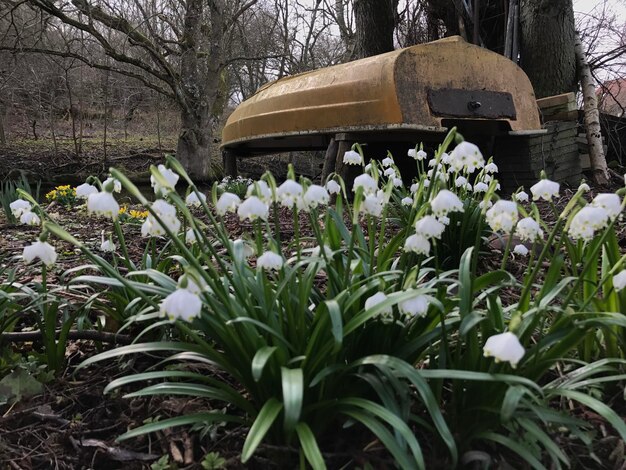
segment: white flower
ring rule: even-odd
[[[365,165],[364,169],[364,173],[370,173],[370,172],[372,168],[372,164],[371,163],[367,163],[369,164]]]
[[[443,152],[441,156],[441,162],[444,164],[449,165],[450,163],[450,154],[446,153],[448,152]]]
[[[257,197],[255,196],[251,196],[244,201],[238,208],[237,211],[238,215],[241,220],[248,219],[252,221],[259,218],[263,220],[267,220],[269,212],[269,208],[267,204]]]
[[[268,203],[272,201],[272,192],[268,184],[264,180],[259,180],[249,185],[247,189],[246,196],[247,198],[251,196],[256,196],[264,202]]]
[[[434,168],[436,165],[438,166],[437,167],[437,169],[441,169],[442,167],[441,163],[437,165],[437,159],[435,158],[432,159],[430,159],[428,163],[428,167]]]
[[[419,254],[428,255],[430,251],[430,242],[423,235],[415,234],[408,237],[405,242],[404,249],[405,252],[413,252]]]
[[[57,254],[54,247],[46,242],[38,241],[24,248],[22,258],[27,263],[32,263],[37,257],[47,266],[52,266],[56,262]]]
[[[204,280],[200,276],[196,282],[195,278],[188,274],[183,274],[178,281],[178,288],[185,289],[195,295],[200,295],[203,291],[207,290],[208,286]]]
[[[235,212],[241,203],[240,197],[233,193],[228,192],[224,192],[219,198],[216,204],[216,210],[219,215],[224,215],[228,212]]]
[[[486,208],[487,209],[491,208],[493,205],[492,201],[490,200],[484,200],[479,203],[479,208],[482,210]]]
[[[601,193],[596,196],[593,200],[591,204],[592,207],[599,207],[603,209],[608,213],[609,219],[614,220],[621,212],[621,201],[618,195],[613,193]]]
[[[465,177],[461,176],[458,176],[455,181],[455,186],[457,187],[461,187],[465,186],[468,182],[468,181]]]
[[[477,146],[471,143],[464,141],[457,145],[450,155],[450,164],[454,171],[456,172],[464,170],[470,173],[474,172],[475,169],[483,167],[485,163],[482,154]]]
[[[187,230],[185,236],[185,240],[187,244],[192,244],[196,242],[197,242],[197,238],[195,232],[192,228],[191,228]]]
[[[427,296],[418,294],[415,294],[414,296],[398,304],[399,311],[403,314],[408,317],[413,317],[415,316],[424,317],[427,313],[429,305],[429,300]]]
[[[383,167],[388,167],[394,164],[394,162],[393,158],[389,157],[385,157],[381,162]]]
[[[496,173],[498,172],[498,168],[496,164],[492,162],[491,162],[487,164],[484,169],[486,173]]]
[[[419,183],[413,183],[410,187],[410,193],[414,194],[415,193],[417,192],[420,186]]]
[[[521,192],[515,194],[514,197],[517,202],[528,202],[529,200],[529,196],[525,191],[521,191]]]
[[[207,196],[202,193],[197,193],[201,196],[199,198],[195,191],[194,192],[190,192],[187,196],[185,200],[186,205],[189,206],[200,207],[202,204],[202,202],[206,202],[206,197]]]
[[[423,184],[425,188],[428,188],[430,185],[430,181],[429,179],[425,179],[424,181],[423,179]]]
[[[311,250],[311,257],[321,257],[322,255],[322,250],[323,248],[324,255],[327,259],[331,259],[333,256],[333,252],[330,248],[325,245],[324,244],[321,248],[319,245],[317,246]]]
[[[421,150],[409,149],[407,153],[408,156],[415,159],[415,160],[420,161],[424,160],[427,156],[427,154],[425,151]]]
[[[609,221],[609,214],[605,209],[598,207],[586,206],[576,213],[571,220],[568,232],[571,237],[576,240],[581,239],[588,241],[594,237],[595,231],[603,229]]]
[[[105,191],[89,194],[87,201],[87,209],[90,214],[93,213],[114,219],[118,217],[120,207],[113,195],[105,190]]]
[[[543,238],[543,232],[538,223],[534,219],[530,217],[526,217],[519,221],[516,227],[516,233],[522,241],[534,241],[538,238]]]
[[[543,179],[531,187],[530,190],[533,196],[533,200],[543,199],[547,201],[551,201],[553,197],[558,196],[560,186],[559,183],[547,179]]]
[[[202,307],[202,302],[199,296],[191,292],[188,289],[178,288],[166,297],[162,302],[160,306],[160,310],[161,316],[166,316],[172,320],[179,319],[189,321],[200,314]]]
[[[76,196],[78,198],[87,198],[90,194],[94,194],[98,192],[99,192],[97,188],[96,187],[92,185],[87,183],[83,183],[75,188]]]
[[[612,283],[617,293],[626,287],[626,270],[623,270],[617,274],[612,278]]]
[[[14,217],[19,218],[22,214],[26,212],[30,212],[32,207],[28,201],[22,199],[18,199],[9,204],[9,206]]]
[[[578,191],[589,192],[590,190],[590,188],[588,184],[583,182],[583,183],[580,184],[578,188]]]
[[[331,194],[337,194],[341,191],[341,187],[337,182],[333,180],[329,180],[326,184],[326,188],[330,195]]]
[[[102,236],[102,241],[100,247],[100,251],[105,252],[115,252],[116,248],[116,246],[112,241],[111,239],[104,239],[104,233]]]
[[[401,204],[405,206],[410,206],[413,204],[414,200],[410,197],[407,196],[401,200]]]
[[[518,244],[514,246],[513,251],[514,254],[517,254],[521,256],[527,256],[529,252],[528,248],[524,245],[522,244]]]
[[[282,256],[278,254],[271,251],[267,251],[257,258],[257,268],[267,270],[280,270],[284,264],[284,260]]]
[[[496,231],[510,232],[513,228],[518,219],[518,212],[517,205],[515,202],[503,200],[498,200],[486,213],[486,220],[493,231],[498,232]]]
[[[32,226],[35,226],[40,225],[41,221],[39,217],[34,213],[30,211],[28,211],[21,214],[20,219],[20,223]]]
[[[285,180],[277,189],[277,197],[283,206],[288,207],[293,207],[296,203],[298,198],[302,196],[303,190],[302,186],[294,180]]]
[[[388,177],[395,177],[396,173],[396,170],[393,168],[388,168],[384,170],[383,174]]]
[[[159,164],[157,168],[162,177],[165,179],[166,183],[165,185],[161,185],[152,174],[150,178],[151,185],[154,189],[155,195],[161,195],[168,190],[174,190],[179,177],[180,176],[170,169],[166,168],[163,164]]]
[[[315,185],[310,185],[304,194],[303,199],[304,204],[308,208],[315,208],[320,205],[325,205],[329,203],[330,197],[329,192],[323,186]]]
[[[401,178],[397,177],[396,177],[392,179],[392,183],[394,187],[402,187],[403,185],[403,181]]]
[[[368,194],[363,201],[360,210],[364,213],[376,217],[380,217],[383,209],[384,199],[379,196],[381,195]]]
[[[353,191],[356,192],[359,187],[362,187],[364,194],[374,194],[377,190],[377,184],[375,180],[369,175],[364,173],[356,177],[353,184]]]
[[[121,192],[122,186],[120,181],[112,177],[108,177],[103,183],[102,181],[102,187],[103,189],[110,185],[113,187],[112,192],[117,192],[117,193]]]
[[[233,241],[232,242],[233,250],[240,249],[237,247],[241,246],[242,248],[241,249],[243,253],[244,258],[248,258],[256,254],[255,250],[252,246],[242,239],[237,239]]]
[[[431,207],[434,215],[438,217],[445,216],[451,212],[463,212],[463,204],[457,196],[452,192],[448,190],[442,190],[431,200]]]
[[[473,189],[475,193],[477,193],[486,192],[488,188],[488,185],[483,182],[479,182],[475,184]]]
[[[343,159],[343,163],[349,165],[361,165],[363,161],[361,155],[357,152],[353,150],[348,150],[350,151],[345,152]]]
[[[368,310],[383,302],[387,300],[388,297],[382,292],[379,292],[369,297],[365,302],[365,310]],[[383,320],[390,320],[392,315],[392,307],[388,306],[381,311],[380,314],[383,318]]]
[[[428,239],[433,238],[439,239],[444,231],[446,226],[431,215],[427,215],[416,221],[415,226],[416,234]]]
[[[155,215],[150,213],[143,224],[141,231],[143,236],[162,236],[166,234],[166,227],[175,234],[179,231],[181,224],[180,220],[177,218],[176,209],[174,206],[161,199],[158,199],[152,203],[152,209],[165,225],[165,228],[157,221]]]
[[[516,335],[510,332],[506,332],[504,333],[495,335],[488,338],[483,349],[485,357],[494,357],[497,362],[509,362],[514,369],[525,354],[525,350],[519,341]]]

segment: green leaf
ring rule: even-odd
[[[281,367],[282,384],[283,400],[285,412],[284,417],[284,426],[287,432],[291,431],[300,418],[302,407],[304,391],[303,374],[302,369],[292,369]]]
[[[263,406],[253,424],[245,440],[242,452],[242,463],[246,463],[252,456],[262,441],[283,408],[283,404],[274,398],[270,398]]]
[[[510,438],[493,432],[486,432],[475,436],[479,439],[484,439],[492,441],[502,445],[506,447],[517,454],[536,470],[545,470],[545,468],[539,460],[531,454],[530,450],[521,444]]]
[[[43,393],[43,387],[41,383],[34,378],[25,370],[19,367],[0,380],[0,405],[5,404],[12,404],[24,399]]]
[[[277,349],[277,346],[266,346],[259,349],[256,353],[252,361],[251,368],[252,375],[255,382],[259,381],[263,373],[263,371],[268,361]]]
[[[305,423],[302,422],[297,424],[295,428],[301,447],[308,462],[314,470],[323,470],[327,468],[323,458],[314,435],[309,426]]]
[[[216,413],[204,412],[194,414],[181,416],[149,423],[129,431],[118,437],[115,441],[121,441],[145,434],[183,425],[188,425],[200,423],[227,422],[243,423],[242,418],[221,413]]]

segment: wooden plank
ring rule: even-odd
[[[566,104],[570,102],[575,102],[575,94],[572,92],[551,96],[539,99],[536,100],[539,108],[548,108],[561,105]]]

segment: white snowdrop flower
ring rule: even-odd
[[[428,239],[435,238],[440,240],[441,236],[445,229],[445,225],[439,221],[432,215],[427,215],[416,221],[415,226],[416,234]]]
[[[430,186],[430,181],[429,179],[425,179],[423,182],[424,187],[427,188]]]
[[[479,203],[479,208],[482,210],[491,208],[493,205],[492,201],[490,200],[484,200]]]
[[[389,157],[385,157],[381,162],[383,167],[389,167],[394,164],[394,162],[393,158]]]
[[[409,149],[407,153],[408,156],[418,161],[421,161],[427,158],[427,154],[425,151],[421,150]]]
[[[48,267],[52,266],[56,262],[57,254],[54,247],[48,243],[39,240],[24,248],[22,258],[25,263],[30,263],[38,258]]]
[[[40,225],[41,221],[37,214],[34,213],[30,211],[28,211],[21,214],[20,219],[20,223],[27,225],[34,226]]]
[[[376,192],[378,188],[375,180],[370,175],[366,174],[361,174],[355,178],[353,185],[353,191],[356,192],[359,187],[362,187],[364,194],[372,194]]]
[[[492,162],[491,162],[487,164],[484,169],[486,173],[496,173],[498,172],[498,168],[496,164]]]
[[[122,186],[120,181],[112,177],[108,177],[105,181],[102,182],[102,187],[103,189],[111,185],[112,185],[112,191],[110,192],[117,192],[117,193],[121,192]]]
[[[590,190],[590,188],[588,184],[583,182],[583,183],[580,184],[578,188],[578,191],[589,192]]]
[[[330,195],[326,188],[322,186],[316,185],[310,185],[307,189],[303,196],[303,200],[305,207],[310,208],[315,208],[321,205],[325,205],[329,203],[330,199]]]
[[[206,283],[202,278],[198,277],[197,282],[195,278],[188,274],[183,274],[178,281],[178,288],[185,289],[195,295],[200,295],[204,291],[208,289],[208,285]]]
[[[523,241],[528,241],[530,242],[543,238],[543,231],[538,223],[532,217],[527,217],[520,220],[517,225],[515,232],[519,238]]]
[[[450,164],[454,171],[466,171],[470,173],[474,172],[477,168],[481,168],[484,166],[485,162],[481,152],[477,146],[471,143],[464,141],[457,145],[450,155]]]
[[[621,206],[621,201],[618,195],[613,193],[601,193],[596,196],[593,200],[591,204],[592,207],[599,207],[605,210],[608,214],[610,220],[613,220],[620,215],[622,209]]]
[[[398,188],[403,186],[403,181],[401,178],[397,177],[396,177],[392,179],[392,183],[394,187]]]
[[[617,274],[612,278],[612,283],[617,293],[626,287],[626,270],[623,270]]]
[[[329,180],[326,184],[326,188],[330,195],[331,194],[337,194],[341,191],[341,187],[337,182],[333,180]]]
[[[461,176],[458,176],[455,181],[455,186],[459,188],[462,187],[464,187],[468,182],[468,181],[465,177]]]
[[[493,176],[491,174],[485,173],[482,178],[483,182],[487,183],[488,184],[493,180]]]
[[[437,166],[437,162],[436,158],[432,158],[434,159],[430,159],[428,163],[428,167],[433,168],[434,168],[436,164]],[[439,165],[438,168],[440,168]]]
[[[258,219],[267,220],[269,213],[269,209],[268,205],[256,196],[252,196],[247,198],[244,202],[240,204],[237,210],[238,215],[241,220],[248,219],[252,221]]]
[[[284,264],[284,260],[282,256],[274,252],[270,251],[267,251],[257,258],[257,268],[265,270],[280,270]]]
[[[488,185],[483,182],[479,182],[475,184],[473,190],[475,193],[479,193],[486,192],[488,188]]]
[[[367,163],[369,164],[365,165],[364,170],[365,173],[370,173],[372,169],[372,165],[371,163]]]
[[[87,201],[87,208],[88,212],[107,217],[110,217],[115,220],[118,216],[120,208],[112,193],[109,192],[105,191],[89,194]]]
[[[446,216],[441,216],[440,218],[439,216],[437,220],[444,225],[447,226],[450,224],[450,218]]]
[[[514,369],[525,354],[525,350],[516,335],[510,332],[506,332],[504,333],[495,335],[488,338],[483,348],[485,358],[486,357],[494,357],[496,362],[509,362]]]
[[[115,252],[116,248],[116,246],[113,242],[111,238],[105,239],[105,234],[104,229],[101,233],[102,240],[100,246],[100,251],[105,252]]]
[[[322,250],[323,248],[324,255],[327,259],[331,259],[333,256],[333,252],[330,248],[325,245],[324,244],[321,248],[319,245],[317,246],[311,250],[311,257],[322,257]]]
[[[449,165],[450,163],[450,154],[446,152],[443,152],[441,156],[441,162],[444,164]]]
[[[414,194],[415,193],[417,192],[420,186],[419,183],[413,183],[410,187],[410,193]]]
[[[517,205],[514,201],[498,200],[486,213],[486,221],[494,232],[502,231],[505,232],[510,232],[515,225],[518,219],[518,210]]]
[[[607,211],[600,207],[586,206],[576,213],[571,220],[568,232],[571,237],[576,240],[581,239],[589,242],[594,236],[596,231],[604,228],[609,220],[609,215]]]
[[[427,313],[429,305],[429,300],[427,296],[418,294],[415,294],[414,296],[398,304],[399,312],[408,317],[424,317]]]
[[[165,185],[161,185],[155,178],[152,174],[150,178],[151,185],[154,189],[155,195],[161,195],[169,190],[174,190],[175,187],[180,176],[170,169],[166,168],[164,164],[159,164],[157,168],[162,177],[165,179],[166,183]]]
[[[249,257],[256,255],[255,250],[252,246],[242,239],[237,239],[233,241],[232,240],[233,248],[233,249],[237,249],[240,245],[242,250],[244,258],[251,258]]]
[[[153,214],[149,213],[145,221],[142,225],[142,236],[162,236],[166,235],[166,228],[175,234],[180,230],[181,223],[177,216],[175,207],[162,199],[158,199],[152,203],[151,207],[154,212],[162,221],[165,227],[158,222]]]
[[[372,296],[366,299],[365,304],[365,310],[368,310],[383,302],[389,298],[382,292],[378,292]],[[383,318],[383,320],[387,320],[391,319],[392,315],[392,307],[388,306],[381,311],[380,314]]]
[[[361,155],[357,152],[353,150],[350,150],[345,152],[343,159],[343,163],[349,165],[361,165],[363,162]]]
[[[414,201],[413,198],[407,196],[401,200],[401,204],[405,206],[410,206],[412,205]]]
[[[185,240],[187,244],[193,244],[197,242],[197,239],[195,231],[191,228],[186,231],[185,236]]]
[[[533,196],[533,200],[537,200],[542,199],[547,201],[551,201],[553,197],[558,196],[560,187],[559,183],[552,181],[548,179],[543,179],[538,182],[531,187],[530,190]]]
[[[206,202],[206,195],[202,193],[197,193],[201,196],[199,198],[195,191],[194,192],[190,192],[187,196],[185,200],[185,202],[187,206],[199,207],[202,205],[202,202]]]
[[[262,201],[266,203],[270,203],[273,199],[272,191],[268,184],[264,180],[260,180],[250,184],[247,188],[246,197],[247,199],[251,196],[255,196],[262,200]]]
[[[431,207],[434,214],[436,217],[445,216],[451,212],[463,212],[463,204],[456,194],[448,190],[442,190],[431,200]]]
[[[277,189],[277,197],[283,206],[288,207],[292,207],[296,204],[298,199],[302,196],[303,190],[302,186],[294,180],[285,180]]]
[[[521,244],[516,244],[513,249],[513,253],[524,257],[528,255],[529,251],[527,247],[525,245]]]
[[[396,170],[393,168],[387,168],[384,172],[383,174],[388,177],[394,177],[396,174]]]
[[[178,288],[165,298],[160,305],[160,312],[161,316],[167,317],[171,320],[182,319],[180,320],[189,321],[196,317],[200,314],[202,307],[202,302],[199,296],[183,288]]]
[[[14,217],[18,218],[22,216],[26,212],[30,212],[32,208],[31,204],[27,201],[22,199],[17,199],[9,204],[10,209]]]
[[[75,188],[76,197],[79,198],[87,198],[90,194],[94,194],[98,192],[99,192],[97,188],[97,187],[87,183],[83,183]]]
[[[464,187],[468,192],[472,192],[473,190],[473,189],[472,185],[468,182]]]
[[[228,212],[235,212],[241,203],[241,200],[238,195],[228,192],[223,192],[216,203],[216,210],[219,215],[224,215]]]
[[[514,197],[516,201],[521,203],[524,202],[528,202],[529,200],[529,196],[525,191],[521,191],[521,192],[515,194]]]
[[[428,255],[430,251],[430,242],[423,235],[415,234],[410,236],[405,240],[404,251],[407,252],[413,252],[419,254]]]
[[[361,212],[374,217],[380,217],[383,209],[384,199],[377,195],[372,194],[368,194],[364,199],[362,203],[360,208]]]

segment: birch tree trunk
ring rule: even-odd
[[[588,144],[591,167],[594,175],[594,179],[597,184],[606,185],[609,180],[608,170],[603,148],[600,122],[595,87],[590,70],[585,55],[580,37],[576,32],[575,49],[576,59],[580,75],[580,79],[584,103],[584,119]]]

